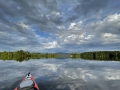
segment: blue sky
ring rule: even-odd
[[[120,5],[120,1],[118,0],[105,0],[107,1],[101,0],[54,0],[0,0],[0,51],[14,51],[22,49],[22,50],[34,52],[83,52],[88,51],[109,50],[120,50],[120,9],[119,11]]]

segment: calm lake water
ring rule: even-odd
[[[77,59],[74,60],[70,59],[40,59],[32,60],[32,59],[28,61],[18,62],[10,60],[6,61],[0,60],[0,90],[13,90],[21,81],[27,74],[30,70],[31,73],[34,77],[36,81],[39,86],[40,90],[120,90],[120,62],[112,61],[93,61]]]

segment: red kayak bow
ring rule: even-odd
[[[35,80],[29,72],[28,74],[23,80],[20,84],[21,85],[17,86],[14,90],[40,90],[36,82],[35,81]]]

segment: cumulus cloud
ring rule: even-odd
[[[0,28],[1,26],[0,33],[0,50],[14,50],[21,49],[28,50],[32,48],[30,47],[34,47],[33,51],[39,50],[46,51],[49,49],[49,51],[55,52],[60,50],[61,51],[71,52],[74,51],[79,50],[84,51],[86,47],[88,49],[87,50],[94,47],[95,49],[99,48],[106,47],[106,45],[110,46],[112,48],[119,49],[119,45],[118,47],[120,36],[119,38],[120,28],[120,17],[119,12],[120,14],[118,7],[115,7],[116,5],[118,6],[119,1],[118,0],[115,2],[111,0],[103,1],[105,0],[75,0],[71,1],[67,0],[36,0],[34,1],[30,0],[22,1],[16,0],[12,0],[7,2],[3,0],[1,0],[0,3]],[[66,47],[70,48],[70,50],[67,50]],[[43,34],[46,33],[47,35]]]
[[[86,47],[87,48],[91,48],[91,49],[93,48],[102,47],[103,49],[108,46],[108,47],[111,46],[115,48],[116,46],[116,49],[120,49],[119,48],[120,41],[119,43],[120,38],[119,33],[120,35],[120,29],[119,31],[120,27],[119,23],[120,21],[120,15],[116,13],[117,14],[109,15],[103,19],[101,20],[93,21],[86,23],[88,24],[83,24],[82,21],[81,21],[77,23],[71,23],[68,29],[68,31],[71,30],[77,33],[79,33],[79,34],[72,33],[74,34],[68,33],[59,37],[62,41],[65,44],[63,45],[67,44],[66,47],[69,43],[71,45],[67,46],[69,47],[69,46],[74,48],[76,44],[77,49],[79,46],[79,51],[82,48]],[[81,35],[80,33],[78,32],[81,32]],[[102,48],[98,49],[100,50]]]

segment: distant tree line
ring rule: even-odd
[[[74,58],[79,58],[91,60],[104,60],[108,61],[109,60],[120,61],[120,51],[97,51],[95,52],[89,52],[77,53],[73,53],[71,54],[71,58],[76,59]]]
[[[37,59],[46,58],[44,59],[53,58],[66,58],[64,57],[69,58],[69,54],[65,54],[49,53],[38,53],[32,52],[32,53],[27,51],[19,50],[14,52],[9,52],[3,51],[5,52],[0,52],[0,59],[3,60],[15,60],[21,62],[25,60],[28,61],[26,60],[33,59]],[[80,59],[91,60],[100,60],[104,61],[102,60],[109,61],[113,60],[116,61],[120,61],[120,51],[98,51],[94,52],[90,52],[76,53],[72,53],[70,54],[70,58],[75,59],[82,58]]]
[[[27,51],[19,50],[14,52],[9,52],[3,51],[5,52],[0,52],[0,59],[3,60],[15,60],[21,62],[25,60],[34,59],[47,58],[45,59],[50,58],[58,58],[59,56],[59,54],[51,53],[31,53]]]

